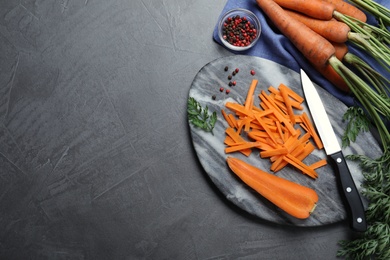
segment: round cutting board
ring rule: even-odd
[[[206,132],[190,124],[191,136],[194,148],[201,164],[207,174],[218,189],[233,203],[244,210],[264,220],[279,224],[301,226],[319,226],[338,222],[347,218],[347,214],[339,192],[337,174],[330,164],[317,170],[318,178],[314,180],[304,175],[292,167],[286,167],[275,174],[279,176],[311,188],[317,192],[319,199],[317,206],[310,217],[303,220],[294,218],[276,207],[237,178],[227,166],[224,141],[225,137],[225,130],[228,126],[221,113],[222,108],[226,110],[225,103],[232,102],[243,103],[252,79],[257,79],[258,83],[255,93],[255,97],[263,90],[267,91],[270,86],[277,88],[282,82],[302,96],[300,76],[297,72],[274,62],[257,57],[241,55],[235,55],[215,60],[205,65],[196,75],[189,90],[189,97],[195,98],[203,107],[207,106],[210,112],[216,112],[218,117],[213,133]],[[323,89],[317,86],[319,92],[340,143],[346,124],[342,119],[347,107],[340,101]],[[371,133],[362,133],[357,141],[343,151],[345,155],[352,154],[360,154],[375,158],[379,157],[381,151]],[[260,158],[259,151],[254,150],[248,158],[240,153],[234,153],[228,155],[239,158],[263,170],[270,172],[270,160]],[[353,176],[356,186],[360,188],[363,176],[357,162],[348,161],[348,165]],[[326,157],[324,150],[317,150],[304,160],[309,164]],[[311,116],[304,102],[304,110]],[[229,82],[235,81],[235,86],[229,86]],[[239,72],[233,76],[233,71],[238,68]],[[255,75],[250,74],[253,69]],[[228,76],[232,76],[231,81]]]

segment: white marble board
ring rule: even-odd
[[[190,125],[191,136],[194,148],[201,164],[209,177],[219,190],[233,203],[244,210],[264,220],[279,224],[301,226],[319,226],[334,223],[346,219],[347,215],[342,200],[338,191],[337,179],[332,166],[328,165],[317,170],[319,177],[315,180],[303,175],[292,167],[288,167],[277,173],[277,175],[312,188],[319,194],[319,201],[314,212],[308,219],[300,220],[290,216],[277,208],[247,186],[231,172],[225,161],[227,156],[224,152],[224,146],[225,130],[227,125],[220,111],[227,101],[237,102],[242,104],[246,96],[247,90],[253,77],[259,80],[255,94],[257,95],[262,89],[266,90],[270,86],[278,87],[282,83],[288,86],[298,93],[302,95],[300,76],[297,72],[274,62],[257,57],[241,55],[235,55],[215,60],[205,65],[195,77],[190,88],[189,97],[193,97],[204,106],[208,106],[209,110],[217,112],[218,118],[213,134],[209,133]],[[341,137],[346,123],[341,119],[347,108],[343,103],[323,89],[317,86],[337,135]],[[379,156],[380,149],[370,132],[361,135],[357,141],[348,148],[343,150],[344,154],[363,154],[373,157]],[[229,154],[229,156],[239,157],[260,168],[269,172],[270,163],[268,159],[260,159],[258,151],[252,153],[250,157],[246,157],[239,153]],[[362,180],[362,174],[357,163],[348,161],[348,165],[358,188]],[[326,158],[325,152],[317,150],[305,160],[309,164],[320,158]],[[236,86],[228,86],[229,81],[228,77],[236,67],[240,71],[231,79],[236,81]],[[250,74],[251,69],[255,71],[255,75]],[[226,94],[226,89],[230,89],[230,93]],[[305,110],[310,115],[305,104]],[[224,69],[228,65],[228,72]],[[221,87],[225,89],[221,92]]]

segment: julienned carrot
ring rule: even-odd
[[[318,177],[317,173],[311,168],[305,164],[300,160],[296,157],[290,154],[286,154],[283,158],[283,159],[295,167],[300,170],[305,174],[306,174],[315,179],[316,178]]]
[[[226,134],[235,142],[245,142],[245,139],[238,134],[233,128],[227,128],[226,130]],[[248,156],[252,153],[252,150],[250,149],[244,149],[240,150],[240,152],[245,155]]]
[[[314,170],[316,169],[324,166],[328,164],[327,163],[326,159],[321,159],[323,160],[320,160],[308,166]]]
[[[341,0],[323,0],[334,5],[336,10],[345,15],[348,15],[353,17],[363,22],[365,22],[367,21],[367,17],[365,13],[355,6],[346,2],[347,1]]]
[[[307,114],[305,112],[301,115],[303,123],[306,127],[308,130],[308,131],[314,140],[315,144],[317,145],[318,149],[322,149],[323,148],[323,144],[321,140],[318,135],[314,126],[311,122]]]
[[[257,79],[253,79],[249,88],[248,93],[247,91],[247,96],[245,104],[245,109],[249,111],[251,106],[253,103],[253,97],[255,89],[257,85],[258,81]]]
[[[284,8],[285,8],[297,11],[312,17],[323,20],[328,20],[332,19],[334,10],[335,10],[335,6],[322,0],[274,0],[277,4]]]
[[[225,153],[241,152],[249,157],[251,149],[260,149],[260,157],[269,158],[272,163],[271,170],[276,172],[282,169],[287,165],[290,164],[304,173],[313,178],[318,177],[312,168],[302,162],[315,148],[310,141],[310,137],[320,148],[321,142],[305,113],[299,115],[294,113],[290,103],[295,101],[298,107],[305,100],[291,89],[283,84],[279,85],[278,89],[274,88],[269,88],[271,93],[267,93],[263,90],[259,95],[261,109],[254,104],[253,96],[254,90],[252,83],[248,91],[247,100],[243,103],[251,104],[247,110],[244,105],[236,103],[228,102],[224,105],[232,112],[228,114],[224,111],[224,118],[232,122],[226,130],[226,134],[229,139],[225,140],[226,147]],[[301,125],[304,132],[299,128],[295,129],[295,125]],[[277,102],[275,97],[280,97],[282,101]]]
[[[243,142],[241,143],[235,143],[235,144],[225,148],[225,153],[231,153],[247,149],[255,147],[261,147],[262,143],[258,142]]]
[[[293,108],[290,101],[290,98],[287,92],[286,88],[282,87],[280,87],[280,91],[284,101],[285,105],[286,105],[287,113],[288,114],[292,124],[295,124],[295,115],[293,111]]]
[[[286,9],[284,10],[293,18],[301,22],[307,26],[314,31],[330,41],[340,43],[344,43],[348,41],[348,35],[351,30],[348,25],[335,19],[327,20],[322,20],[310,17],[302,13]]]
[[[329,59],[335,54],[335,50],[331,43],[323,37],[295,19],[293,19],[273,0],[256,0],[257,4],[272,21],[274,24],[294,45],[312,64],[319,68],[324,67],[328,64]],[[290,0],[286,0],[284,1],[290,2]],[[310,0],[306,2],[313,1]]]
[[[266,172],[247,163],[239,159],[231,157],[226,158],[229,167],[242,181],[272,203],[290,215],[300,219],[304,219],[308,218],[315,208],[316,204],[318,201],[318,194],[312,189]]]

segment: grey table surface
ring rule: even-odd
[[[156,1],[134,0],[92,0],[72,1],[0,0],[0,259],[335,259],[339,240],[356,237],[345,221],[320,227],[292,227],[268,223],[250,215],[226,199],[210,180],[198,160],[192,144],[186,116],[186,103],[191,83],[199,70],[210,61],[232,54],[211,40],[213,28],[226,1],[194,0],[168,0]]]

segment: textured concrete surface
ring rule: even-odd
[[[337,241],[354,236],[345,222],[323,227],[311,228],[286,227],[270,224],[248,215],[223,197],[208,178],[198,161],[192,145],[186,118],[186,104],[189,88],[197,72],[209,61],[232,54],[212,41],[212,32],[225,1],[194,0],[166,0],[158,1],[136,0],[56,0],[0,0],[0,259],[290,259],[334,259],[338,248]]]

